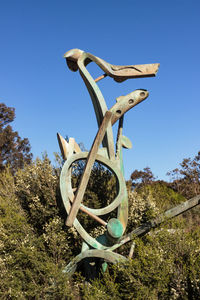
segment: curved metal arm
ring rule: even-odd
[[[156,63],[152,64],[134,65],[121,65],[123,66],[113,65],[109,63],[108,63],[102,59],[93,55],[89,53],[87,53],[87,58],[88,56],[89,60],[95,62],[108,76],[112,77],[115,81],[120,82],[122,82],[128,79],[133,78],[152,77],[156,76],[156,74],[160,65],[160,64]],[[63,54],[66,59],[69,68],[73,71],[77,71],[78,69],[78,60],[82,54],[83,52],[82,50],[78,49],[73,49]]]
[[[125,96],[121,96],[116,99],[117,103],[108,109],[104,98],[96,82],[108,76],[112,77],[116,82],[121,82],[130,78],[148,77],[155,76],[159,68],[159,64],[132,65],[124,66],[113,65],[106,62],[102,59],[79,49],[73,49],[65,53],[65,57],[69,68],[73,71],[79,71],[89,93],[94,107],[99,130],[89,153],[80,152],[80,150],[74,139],[69,139],[69,144],[58,134],[58,138],[63,157],[66,161],[61,172],[60,183],[61,193],[68,216],[66,224],[71,227],[72,223],[83,239],[85,243],[98,250],[88,250],[79,255],[75,264],[86,255],[86,257],[93,256],[102,257],[111,261],[109,257],[113,258],[117,254],[109,253],[124,243],[130,240],[132,236],[127,235],[123,237],[127,225],[128,217],[128,198],[124,174],[122,151],[122,147],[131,148],[131,143],[129,139],[122,135],[123,123],[123,117],[126,112],[144,100],[148,97],[148,91],[144,90],[136,90]],[[102,163],[112,171],[116,177],[117,195],[113,201],[104,208],[96,209],[88,208],[81,203],[91,174],[91,170],[95,160]],[[107,233],[102,234],[103,243],[99,236],[96,240],[88,233],[83,228],[76,217],[79,209],[81,209],[105,226],[107,226]],[[71,172],[72,164],[77,161],[83,159],[87,159],[86,165],[78,188],[75,194],[71,185]],[[104,74],[96,79],[93,79],[86,67],[91,62],[95,63],[103,70]],[[117,219],[110,219],[107,223],[97,216],[108,214],[115,209],[118,209]],[[116,149],[116,155],[115,153],[112,126],[119,120]],[[110,243],[110,237],[114,239],[113,246]],[[101,142],[104,148],[99,149]],[[66,271],[69,271],[67,267]]]
[[[106,103],[102,94],[99,88],[90,74],[86,69],[86,65],[93,61],[89,58],[87,53],[83,53],[78,60],[78,65],[80,74],[82,77],[90,95],[94,108],[97,120],[97,121],[99,128],[103,120],[103,118],[105,114],[108,109]],[[114,146],[114,141],[113,136],[112,125],[110,124],[107,129],[105,136],[102,142],[103,146],[107,148],[108,152],[108,156],[109,156],[111,160],[114,160],[115,155]]]

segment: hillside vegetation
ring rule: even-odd
[[[198,206],[180,216],[157,227],[141,238],[134,238],[135,246],[133,257],[125,262],[117,265],[109,265],[106,272],[93,281],[86,282],[84,277],[79,273],[70,278],[61,271],[81,250],[82,241],[75,229],[66,227],[65,222],[66,216],[61,199],[59,185],[59,177],[61,166],[53,167],[46,154],[42,159],[26,160],[27,156],[25,154],[25,160],[13,170],[8,162],[4,161],[0,173],[0,299],[116,299],[200,299],[200,207]],[[175,206],[200,193],[200,151],[194,159],[184,159],[179,168],[170,172],[171,182],[157,181],[150,169],[146,168],[141,171],[135,170],[127,184],[129,199],[129,220],[127,232],[150,220],[171,207]],[[104,206],[115,197],[115,181],[109,172],[96,163],[84,200],[89,206],[92,202],[94,207]],[[102,231],[101,227],[82,214],[80,220],[83,227],[94,236]],[[118,253],[128,257],[131,241],[118,249]],[[79,165],[73,175],[72,180],[76,183],[82,171]]]

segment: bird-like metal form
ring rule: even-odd
[[[66,222],[66,226],[74,226],[82,238],[84,243],[82,248],[82,252],[65,269],[71,274],[76,268],[77,263],[85,257],[100,257],[111,262],[115,262],[125,258],[111,250],[111,247],[116,244],[123,235],[126,229],[128,218],[128,198],[124,174],[122,151],[122,147],[127,148],[132,148],[130,140],[122,134],[124,114],[129,110],[147,98],[149,94],[147,90],[136,90],[125,96],[118,97],[116,103],[109,110],[106,104],[105,100],[97,84],[99,80],[109,76],[119,83],[130,78],[134,78],[155,76],[160,64],[118,66],[110,64],[99,58],[91,54],[78,49],[73,49],[64,54],[69,70],[75,71],[79,70],[81,76],[89,92],[94,108],[99,129],[89,152],[82,152],[73,138],[70,138],[68,142],[58,134],[58,139],[62,155],[65,162],[63,166],[60,178],[60,186],[63,202],[68,215]],[[104,208],[94,209],[85,206],[82,202],[92,169],[95,161],[101,163],[114,173],[116,180],[116,184],[117,194],[113,202]],[[83,211],[98,222],[107,228],[106,233],[102,236],[96,239],[91,236],[86,231],[80,223],[77,215],[79,210]],[[81,160],[86,160],[86,164],[78,187],[75,192],[72,186],[71,172],[72,164]],[[103,70],[104,74],[95,80],[91,76],[86,67],[91,62],[95,63]],[[112,218],[106,223],[100,216],[109,214],[117,208],[117,218]],[[112,127],[117,121],[119,121],[116,148],[114,144],[113,133]]]
[[[97,84],[98,81],[108,76],[120,83],[131,78],[151,77],[156,75],[159,67],[158,63],[153,64],[139,65],[118,66],[107,63],[102,59],[78,49],[73,49],[65,53],[66,62],[70,70],[75,71],[79,71],[89,93],[94,107],[98,126],[98,131],[91,148],[89,152],[81,150],[74,138],[70,138],[68,142],[58,134],[58,139],[62,155],[65,162],[62,169],[60,179],[60,188],[63,202],[68,216],[66,222],[66,226],[74,226],[77,231],[83,240],[82,252],[72,260],[66,267],[64,271],[70,275],[74,273],[79,262],[85,258],[101,258],[104,262],[102,266],[105,271],[106,262],[114,263],[127,259],[119,254],[113,251],[125,243],[133,239],[133,237],[142,235],[148,232],[151,228],[156,226],[161,223],[163,219],[170,218],[198,204],[200,197],[194,199],[188,200],[183,209],[179,206],[173,210],[168,211],[157,219],[145,224],[125,235],[125,232],[128,220],[128,197],[124,175],[124,171],[122,153],[122,148],[132,148],[131,141],[122,134],[124,114],[128,111],[147,98],[149,94],[147,90],[136,90],[125,96],[121,96],[116,99],[116,103],[109,110],[106,104],[105,100]],[[105,207],[97,209],[87,207],[83,203],[83,199],[93,166],[95,162],[101,163],[115,175],[116,181],[116,197],[110,204]],[[80,209],[82,211],[106,228],[105,233],[97,238],[92,237],[83,227],[78,219],[78,213]],[[86,162],[78,188],[74,189],[72,186],[72,165],[84,159]],[[87,68],[87,64],[93,62],[101,68],[104,74],[96,79],[93,79]],[[110,218],[107,222],[100,217],[111,213],[117,208],[117,218]],[[118,121],[118,129],[116,147],[114,143],[112,126]],[[133,248],[132,244],[129,257],[132,257]]]

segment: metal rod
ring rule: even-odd
[[[123,126],[124,114],[121,118],[120,116],[118,127],[117,137],[116,148],[116,157],[120,158],[120,152],[122,145],[121,146],[121,141]]]
[[[135,246],[135,242],[133,242],[130,249],[129,256],[127,257],[132,258],[134,252]]]
[[[66,225],[68,226],[72,226],[77,214],[82,200],[87,186],[92,169],[96,156],[98,149],[105,135],[105,133],[111,120],[113,114],[109,111],[107,111],[104,117],[101,125],[94,140],[92,147],[88,155],[86,164],[83,173],[81,177],[80,183],[71,208],[70,212],[66,221]]]
[[[95,215],[91,212],[86,209],[85,207],[81,206],[80,205],[80,210],[84,212],[94,219],[95,220],[104,226],[107,226],[107,223],[102,219]]]
[[[94,81],[97,82],[103,79],[108,75],[106,73],[102,75],[95,79]]]
[[[109,251],[112,251],[118,248],[122,245],[128,242],[133,239],[137,236],[141,236],[149,232],[151,229],[156,227],[166,220],[177,216],[198,205],[200,205],[200,195],[198,195],[184,202],[173,208],[166,211],[155,219],[152,220],[138,227],[131,232],[121,238],[118,243],[109,248]]]
[[[102,219],[97,216],[88,210],[86,209],[88,208],[83,207],[81,203],[80,208],[80,209],[83,213],[84,212],[87,214],[102,225],[105,226],[107,226],[107,222],[106,222]],[[74,198],[70,197],[70,200],[72,204],[74,199]],[[77,189],[78,188],[72,188],[72,190],[74,193]]]

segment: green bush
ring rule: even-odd
[[[137,189],[137,193],[143,197],[143,198],[148,197],[149,197],[154,200],[153,201],[155,206],[162,212],[187,200],[186,199],[186,198],[169,187],[168,188],[167,183],[161,181],[157,181],[150,184],[145,185],[140,188]]]
[[[121,263],[115,266],[111,266],[103,276],[101,280],[95,280],[89,289],[84,289],[84,299],[161,299],[200,299],[200,293],[200,230],[199,228],[191,234],[179,229],[170,232],[167,228],[158,229],[149,234],[142,239],[136,239],[136,245],[133,259],[129,259],[126,263]]]
[[[200,230],[198,226],[190,227],[188,219],[180,217],[161,226],[143,237],[135,239],[136,244],[132,260],[128,258],[126,263],[115,265],[110,265],[106,272],[93,282],[85,284],[84,279],[77,275],[70,279],[62,271],[66,264],[80,252],[82,240],[73,227],[69,229],[64,225],[65,217],[59,191],[59,172],[52,167],[48,158],[44,156],[42,160],[38,159],[17,172],[14,177],[7,169],[0,174],[0,297],[2,299],[118,299],[200,299]],[[158,182],[154,182],[149,185],[143,185],[135,191],[129,191],[129,220],[127,232],[157,216],[161,212],[182,202],[185,198],[176,193],[165,184]],[[116,192],[114,188],[115,184],[112,174],[97,166],[88,187],[85,200],[89,206],[95,200],[95,207],[104,206],[112,200]],[[83,226],[94,234],[98,234],[100,230],[88,216],[84,216],[81,220]],[[123,255],[128,255],[131,244],[127,243],[122,247],[116,251]],[[75,176],[72,180],[76,184],[78,180]],[[195,215],[192,209],[190,219]],[[98,188],[102,184],[103,188]]]
[[[54,173],[53,169],[48,158],[45,156],[43,160],[38,159],[30,165],[26,165],[23,170],[18,170],[16,177],[16,193],[21,205],[26,212],[29,218],[30,222],[36,231],[40,234],[45,223],[52,218],[58,215],[58,211],[56,199],[59,179]]]
[[[0,299],[57,299],[74,298],[67,275],[63,274],[62,270],[70,256],[71,252],[68,245],[66,237],[66,233],[62,230],[61,221],[58,216],[46,223],[43,229],[43,234],[39,235],[34,226],[36,221],[31,224],[30,220],[31,212],[27,216],[27,212],[22,209],[18,193],[19,184],[16,188],[14,177],[6,170],[0,174],[0,263],[1,267],[0,278]]]

